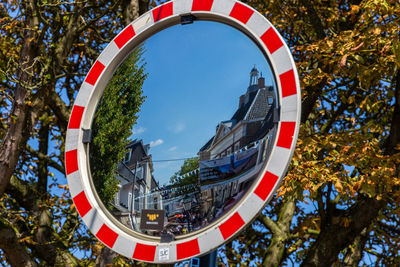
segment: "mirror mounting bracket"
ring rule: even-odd
[[[92,134],[92,130],[90,129],[82,129],[83,133],[82,142],[85,144],[91,143]]]
[[[274,108],[273,113],[273,121],[274,123],[278,123],[280,120],[280,108]]]
[[[193,15],[189,13],[190,14],[185,14],[181,16],[181,25],[192,24],[194,20],[198,19]]]
[[[169,243],[175,240],[174,235],[170,233],[164,231],[161,235],[161,238],[160,242],[163,243]]]

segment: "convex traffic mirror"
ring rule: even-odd
[[[276,120],[278,104],[275,82],[268,61],[253,41],[241,32],[230,26],[218,22],[196,21],[186,25],[174,25],[152,36],[132,51],[116,70],[107,85],[96,109],[92,126],[92,142],[88,145],[89,151],[91,177],[98,196],[110,213],[122,224],[132,230],[152,236],[168,235],[172,238],[200,230],[227,214],[248,190],[259,173],[271,150],[277,126]]]
[[[88,73],[75,102],[68,127],[66,147],[66,171],[71,194],[79,213],[91,231],[105,244],[120,254],[140,260],[161,263],[174,262],[211,251],[230,239],[252,220],[270,198],[285,173],[293,151],[298,130],[300,94],[295,66],[288,49],[277,32],[264,17],[242,3],[228,0],[208,1],[182,1],[169,2],[150,11],[128,26],[109,44]]]

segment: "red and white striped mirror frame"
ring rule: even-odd
[[[301,94],[297,70],[289,49],[280,35],[267,19],[252,8],[238,1],[230,0],[175,0],[163,4],[145,13],[121,31],[104,50],[93,65],[86,77],[75,100],[68,126],[66,139],[65,156],[66,173],[71,196],[80,216],[89,229],[98,239],[117,253],[136,260],[157,263],[172,263],[211,252],[240,232],[262,209],[273,196],[285,174],[294,151],[300,124]],[[96,107],[106,85],[113,73],[129,52],[146,39],[157,32],[170,26],[180,23],[181,17],[192,14],[199,19],[218,21],[232,26],[248,35],[259,47],[268,59],[276,82],[280,107],[280,118],[274,143],[270,157],[248,193],[244,197],[240,204],[235,207],[225,216],[201,231],[186,235],[169,243],[161,243],[158,239],[132,231],[118,222],[105,208],[99,199],[90,178],[90,170],[85,145],[82,141],[84,129],[90,129]]]

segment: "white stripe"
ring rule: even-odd
[[[136,35],[137,35],[146,29],[155,24],[151,14],[151,10],[150,12],[145,13],[132,23]]]
[[[290,150],[285,148],[277,147],[275,147],[272,152],[270,160],[267,167],[267,170],[273,174],[278,175],[276,176],[281,177],[286,169],[286,166],[290,163],[288,162],[289,158]]]
[[[261,37],[271,26],[271,25],[262,15],[257,12],[254,12],[252,16],[251,16],[249,20],[246,24],[257,36]]]
[[[93,86],[85,82],[83,82],[81,87],[75,100],[74,105],[76,105],[86,107],[88,103],[89,99],[93,89]]]
[[[258,197],[254,194],[250,194],[249,196],[243,204],[239,207],[238,212],[239,214],[245,222],[246,223],[250,222],[258,212],[264,205],[264,201],[263,201]]]
[[[177,261],[177,257],[176,244],[170,244],[166,243],[164,244],[162,243],[156,247],[155,257],[155,261],[162,262],[175,262]],[[167,249],[168,251],[168,259],[160,260],[160,249],[165,250],[163,249]]]
[[[132,258],[136,244],[135,242],[126,238],[121,235],[118,235],[118,237],[113,247],[113,250],[122,255],[129,258]]]
[[[198,237],[198,241],[199,245],[200,253],[204,253],[208,252],[221,245],[224,241],[223,237],[219,229],[220,228],[213,228],[202,235]]]
[[[81,181],[81,179],[79,171],[77,171],[68,175],[67,174],[67,178],[70,194],[71,194],[71,198],[73,198],[77,195],[83,191],[83,187]]]
[[[278,73],[277,74],[279,75],[293,69],[292,63],[291,63],[288,51],[285,45],[284,45],[281,47],[273,53],[271,57],[274,62]]]
[[[82,218],[84,222],[90,230],[94,235],[97,234],[100,229],[104,223],[104,221],[99,215],[98,211],[92,206],[93,208]]]
[[[118,47],[117,46],[114,41],[110,43],[100,55],[98,59],[103,65],[108,66],[112,60],[119,51]]]
[[[293,121],[291,122],[297,121],[297,116],[299,111],[298,109],[297,102],[298,96],[296,95],[290,95],[292,96],[285,97],[282,99],[281,112],[281,121]]]
[[[211,12],[214,12],[219,13],[224,15],[229,16],[232,10],[234,5],[235,5],[236,1],[228,0],[219,0],[221,1],[214,0],[211,10]],[[233,19],[235,18],[230,18]]]
[[[177,0],[173,2],[173,14],[183,14],[190,13],[192,8],[193,0]]]
[[[65,151],[69,151],[77,149],[79,138],[79,133],[80,129],[68,129],[67,132],[65,144]]]

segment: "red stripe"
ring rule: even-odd
[[[177,260],[178,260],[191,257],[200,253],[198,241],[196,238],[195,240],[193,240],[179,244],[177,244]]]
[[[156,249],[156,246],[148,245],[137,243],[135,249],[133,256],[134,260],[135,259],[146,261],[154,261]]]
[[[213,3],[213,0],[193,0],[192,9],[192,11],[210,11]]]
[[[236,3],[235,4],[230,14],[230,16],[235,18],[245,24],[246,24],[254,12],[253,10],[242,4]]]
[[[277,143],[277,146],[280,147],[290,149],[291,145],[292,145],[293,137],[295,129],[296,122],[281,122],[281,124],[279,136]]]
[[[267,47],[270,53],[272,54],[278,49],[284,45],[275,31],[271,26],[261,37],[261,39]]]
[[[84,107],[80,106],[74,105],[72,110],[68,127],[68,129],[79,129],[82,117],[84,111]]]
[[[297,93],[296,89],[296,85],[294,72],[293,69],[279,75],[282,89],[282,97],[285,97],[296,94]]]
[[[77,153],[77,149],[65,152],[65,160],[66,174],[68,175],[78,170]]]
[[[83,190],[82,192],[77,195],[73,198],[74,203],[81,217],[84,217],[92,208]]]
[[[267,171],[264,175],[260,183],[255,190],[254,193],[264,201],[265,201],[275,184],[278,178],[279,177]]]
[[[171,16],[173,13],[173,2],[169,2],[169,3],[160,6],[152,10],[154,22],[156,22],[167,17]]]
[[[135,36],[135,34],[132,24],[125,29],[115,38],[115,42],[118,47],[119,48],[123,47],[129,40]]]
[[[118,237],[118,234],[116,233],[105,224],[103,224],[103,225],[97,233],[96,236],[99,239],[105,244],[111,248],[114,246],[115,242]]]
[[[236,213],[220,226],[219,227],[219,228],[224,239],[225,240],[229,238],[230,237],[242,227],[245,223],[237,211]]]
[[[101,62],[98,61],[97,60],[91,69],[85,80],[88,83],[92,85],[94,85],[102,72],[103,71],[105,67]]]

